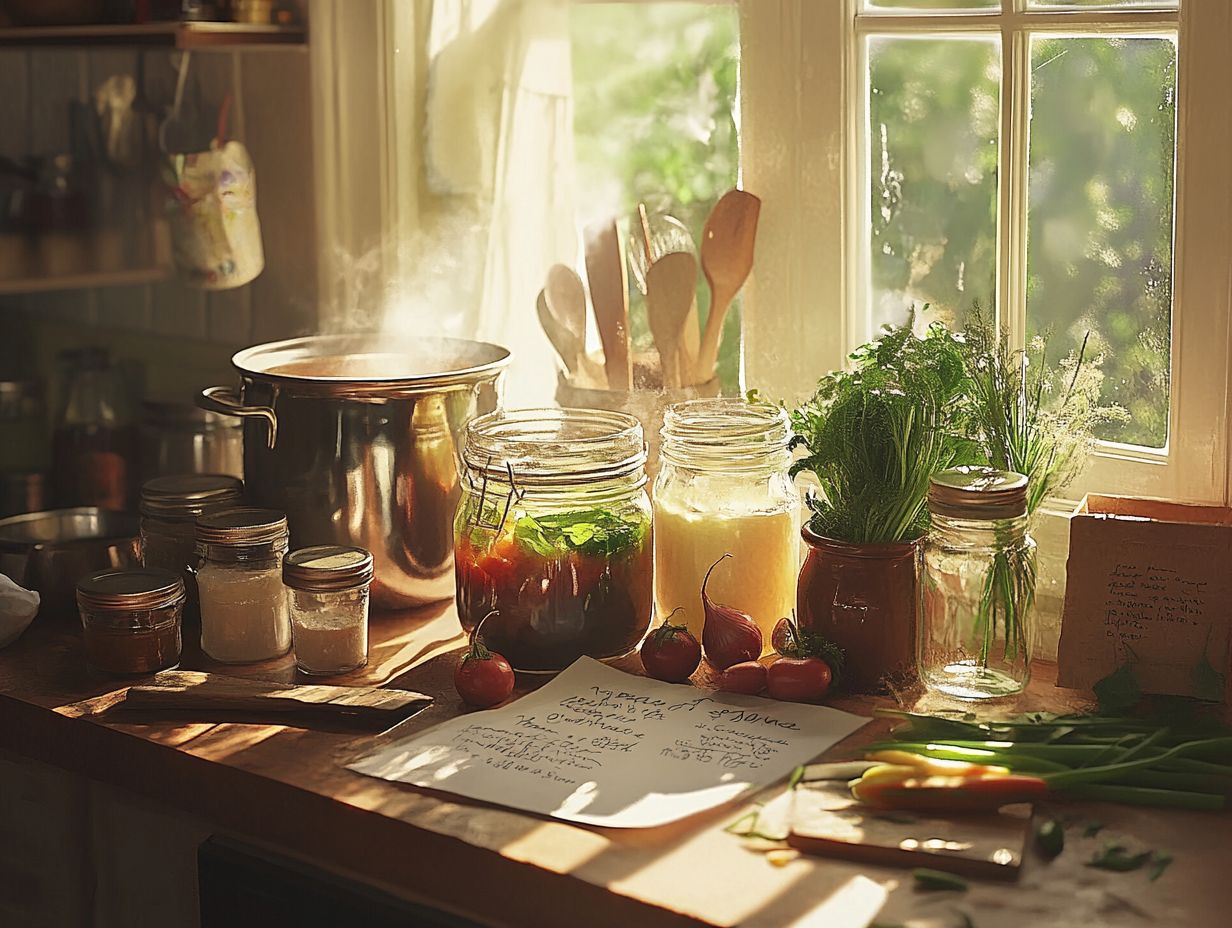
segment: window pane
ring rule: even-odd
[[[671,2],[637,3],[574,3],[571,15],[574,86],[574,124],[580,224],[606,213],[632,218],[640,201],[651,213],[664,212],[683,222],[698,243],[703,224],[718,197],[736,185],[738,164],[736,97],[739,54],[738,11],[734,5]],[[718,369],[725,391],[740,390],[740,312],[736,303],[725,319]],[[649,352],[654,347],[634,274],[630,273],[631,325],[635,352]],[[698,307],[703,325],[709,307],[709,289],[699,272]]]
[[[1028,0],[1028,8],[1053,9],[1084,9],[1101,8],[1114,10],[1119,9],[1150,8],[1155,9],[1176,9],[1179,5],[1178,0]]]
[[[914,12],[951,11],[960,10],[981,12],[991,10],[999,11],[1001,6],[1000,0],[865,0],[865,7],[880,12],[896,10],[908,10]]]
[[[904,319],[908,305],[931,303],[931,314],[956,322],[975,300],[992,307],[995,293],[997,184],[1000,64],[999,42],[994,39],[950,39],[876,38],[869,40],[869,119],[872,311],[874,325]]]
[[[1103,399],[1126,408],[1129,420],[1107,424],[1101,438],[1156,448],[1166,444],[1169,406],[1173,202],[1176,102],[1176,47],[1165,38],[1036,38],[1032,41],[1032,111],[1030,139],[1028,278],[1028,331],[1051,335],[1049,353],[1055,357],[1076,351],[1089,331],[1088,357],[1103,357]]]

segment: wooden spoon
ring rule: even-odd
[[[580,278],[574,270],[562,264],[556,264],[549,269],[544,290],[548,309],[555,322],[568,331],[572,341],[576,343],[579,355],[585,351],[586,331],[586,299],[585,290]],[[566,364],[571,372],[575,373],[578,363],[576,356],[572,359],[566,358]]]
[[[753,264],[756,234],[761,202],[756,196],[742,190],[730,190],[717,202],[704,226],[700,249],[701,265],[711,291],[710,311],[702,337],[696,369],[697,382],[704,383],[713,378],[725,318],[732,302],[746,280]]]
[[[550,310],[546,292],[542,289],[538,295],[536,308],[539,320],[545,333],[560,357],[569,373],[574,376],[578,371],[579,358],[584,351],[584,344],[574,336],[573,332],[559,321]]]
[[[593,310],[605,356],[605,366],[609,390],[630,391],[632,384],[632,362],[630,350],[628,296],[625,257],[623,245],[614,219],[590,225],[585,231],[585,260]]]
[[[675,389],[681,387],[680,341],[694,301],[698,261],[690,254],[677,252],[665,256],[651,265],[646,275],[648,321],[660,356],[665,387]]]

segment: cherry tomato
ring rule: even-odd
[[[758,695],[765,689],[767,680],[767,671],[765,666],[757,661],[744,661],[728,667],[723,673],[718,687],[721,691],[751,695]]]
[[[819,657],[802,658],[781,658],[772,663],[767,672],[767,691],[772,698],[785,701],[811,703],[820,702],[828,691],[832,677],[831,667]]]
[[[481,708],[487,708],[502,702],[509,697],[514,688],[515,676],[512,667],[502,655],[491,651],[486,647],[477,629],[472,635],[469,649],[455,670],[454,683],[459,696],[469,705]]]
[[[651,632],[642,643],[640,653],[643,665],[649,676],[667,682],[684,682],[695,672],[701,661],[701,648],[697,640],[685,626],[673,625],[668,620]]]

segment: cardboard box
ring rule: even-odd
[[[1086,689],[1126,662],[1131,662],[1143,692],[1187,696],[1213,700],[1227,699],[1232,642],[1232,509],[1093,494],[1083,499],[1071,518],[1066,594],[1058,657],[1058,686]]]

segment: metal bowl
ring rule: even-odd
[[[77,582],[88,573],[108,568],[124,568],[139,564],[139,520],[135,514],[116,512],[90,506],[31,513],[0,519],[0,571],[24,587],[39,592],[42,598],[40,615],[45,617],[76,618],[75,591]]]

